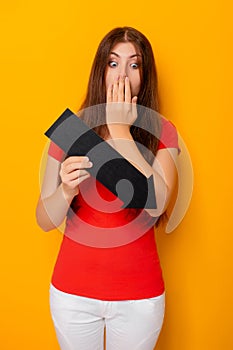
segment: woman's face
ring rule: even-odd
[[[116,80],[118,76],[124,76],[122,77],[128,76],[130,82],[131,92],[131,96],[137,96],[140,90],[141,80],[140,76],[141,64],[141,56],[139,52],[135,48],[133,44],[129,42],[124,43],[119,43],[114,46],[111,51],[108,61],[108,65],[106,69],[105,81],[106,83],[106,88]]]

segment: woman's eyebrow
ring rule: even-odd
[[[139,54],[134,54],[128,57],[130,58],[137,57],[141,57],[141,55]],[[112,54],[118,57],[120,57],[120,55],[115,52],[110,52],[110,54]]]

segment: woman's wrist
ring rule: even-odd
[[[112,138],[114,139],[121,138],[128,139],[132,139],[132,136],[130,132],[130,125],[126,124],[109,124],[108,127],[109,132]]]
[[[72,189],[67,189],[65,185],[62,183],[61,182],[60,187],[61,191],[64,198],[68,204],[70,204],[75,196],[76,195],[78,194],[76,189],[75,191]]]

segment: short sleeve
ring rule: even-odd
[[[48,153],[50,156],[61,162],[61,160],[62,162],[65,156],[65,152],[58,146],[53,142],[51,141],[49,146]]]
[[[176,128],[172,122],[167,120],[164,118],[162,118],[162,127],[161,136],[159,141],[158,150],[160,149],[169,148],[176,148],[180,151],[179,145],[178,142],[178,134]]]

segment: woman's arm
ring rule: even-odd
[[[58,161],[49,155],[48,156],[40,197],[36,209],[36,217],[38,225],[45,231],[49,231],[59,226],[63,221],[66,215],[70,205],[75,195],[77,195],[79,191],[79,184],[91,175],[84,169],[92,166],[87,157],[68,157],[62,164]]]
[[[116,78],[113,84],[109,85],[107,92],[106,120],[111,138],[108,141],[120,154],[130,162],[148,178],[153,175],[157,208],[145,209],[151,216],[159,216],[165,211],[167,207],[176,183],[177,175],[176,161],[177,161],[178,150],[170,148],[159,150],[152,165],[152,167],[144,158],[138,148],[130,132],[130,126],[133,124],[137,117],[137,110],[136,106],[137,98],[135,95],[132,99],[129,79],[125,78],[125,80]]]
[[[108,141],[112,147],[113,147],[125,158],[148,178],[153,175],[157,208],[145,209],[151,216],[159,216],[166,210],[177,180],[177,170],[176,166],[178,150],[174,148],[162,149],[158,151],[152,166],[148,163],[142,155],[133,139],[129,129],[126,125],[116,125],[108,125],[109,131],[112,138]]]

